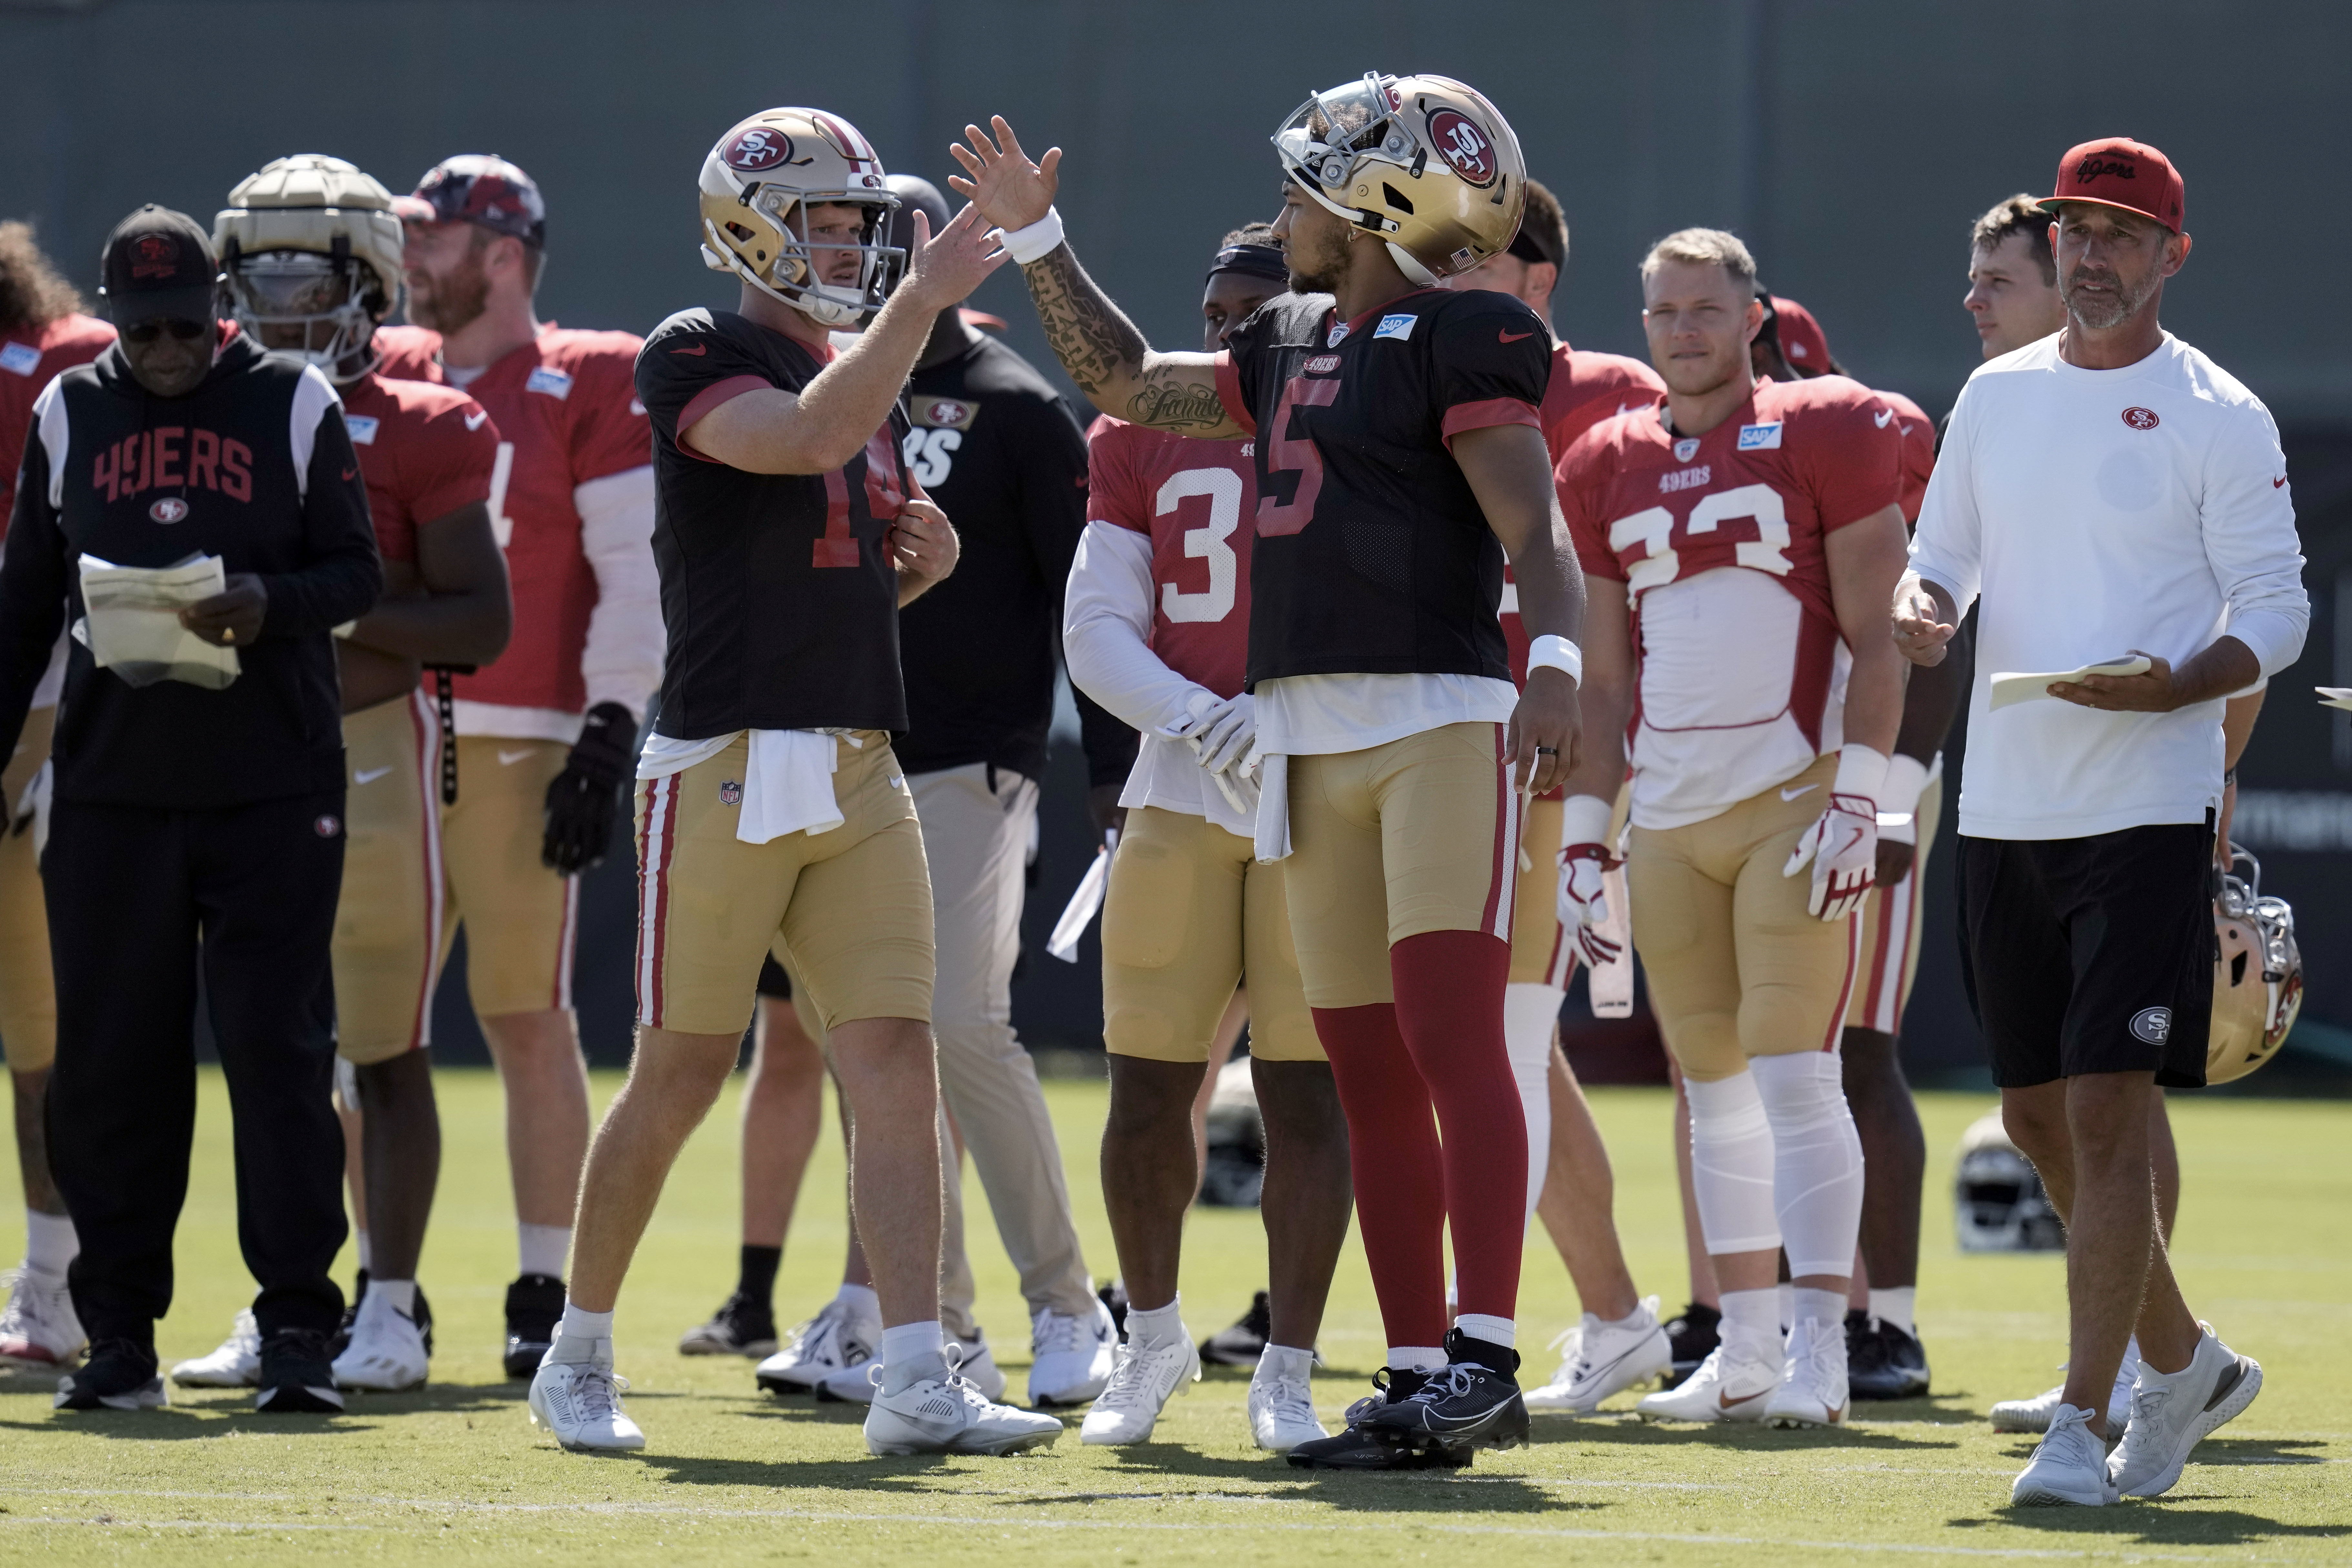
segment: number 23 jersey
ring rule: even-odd
[[[1560,500],[1591,593],[1624,592],[1636,664],[1636,700],[1630,731],[1635,825],[1661,830],[1704,820],[1790,778],[1841,744],[1847,654],[1835,616],[1825,554],[1826,536],[1896,503],[1902,486],[1902,437],[1891,409],[1873,392],[1840,375],[1789,384],[1759,381],[1750,400],[1703,437],[1676,437],[1654,407],[1613,416],[1579,438],[1556,471]]]

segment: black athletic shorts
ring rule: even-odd
[[[2203,1087],[2217,949],[2210,889],[2211,826],[2147,825],[2083,838],[2021,841],[1960,837],[1958,856],[1963,980],[1990,1050],[1996,1084],[2021,1088],[2085,1073],[2152,1071],[2159,1087]]]

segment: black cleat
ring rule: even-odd
[[[533,1376],[551,1342],[565,1305],[565,1283],[559,1278],[542,1274],[524,1274],[509,1284],[505,1303],[507,1336],[503,1358],[503,1369],[509,1379],[527,1379]]]
[[[1517,1352],[1468,1337],[1457,1329],[1449,1331],[1444,1342],[1450,1364],[1427,1375],[1419,1389],[1402,1397],[1391,1397],[1381,1407],[1351,1423],[1377,1439],[1418,1450],[1437,1447],[1466,1453],[1479,1447],[1507,1448],[1529,1442],[1530,1418],[1514,1375],[1520,1361]]]
[[[763,1360],[778,1350],[778,1340],[772,1304],[758,1301],[739,1289],[724,1302],[711,1320],[683,1335],[678,1345],[679,1353],[688,1355],[739,1355]]]
[[[1364,1424],[1366,1418],[1420,1392],[1428,1376],[1413,1370],[1383,1369],[1373,1376],[1375,1394],[1352,1404],[1347,1412],[1348,1428],[1339,1435],[1301,1444],[1286,1453],[1291,1466],[1303,1468],[1400,1471],[1467,1468],[1474,1450],[1431,1447],[1418,1449],[1378,1437]]]
[[[266,1336],[261,1349],[259,1382],[256,1400],[256,1411],[272,1414],[340,1414],[345,1409],[343,1396],[334,1384],[329,1348],[333,1336],[323,1331],[285,1328]]]
[[[1929,1371],[1921,1342],[1912,1334],[1858,1311],[1850,1311],[1846,1320],[1850,1391],[1853,1399],[1880,1401],[1906,1399],[1924,1395],[1929,1387]]]
[[[1254,1368],[1259,1362],[1270,1336],[1270,1310],[1268,1292],[1255,1291],[1251,1307],[1236,1322],[1201,1342],[1197,1349],[1202,1362],[1232,1366]]]
[[[1097,1295],[1112,1318],[1118,1341],[1122,1344],[1127,1342],[1126,1320],[1129,1305],[1129,1299],[1121,1282],[1115,1280],[1098,1289]]]
[[[169,1401],[152,1349],[126,1338],[103,1338],[93,1343],[84,1365],[59,1379],[52,1405],[55,1409],[82,1411],[107,1409],[125,1411],[163,1408]]]
[[[1664,1388],[1675,1388],[1690,1376],[1718,1346],[1721,1315],[1717,1308],[1692,1302],[1664,1325],[1669,1339],[1673,1365],[1663,1380]]]

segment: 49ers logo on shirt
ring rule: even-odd
[[[927,427],[962,430],[971,427],[977,412],[976,405],[955,398],[936,397],[919,401],[915,409],[914,424]]]
[[[1493,184],[1499,169],[1491,140],[1485,131],[1466,116],[1451,108],[1442,108],[1430,116],[1428,132],[1440,155],[1465,182],[1482,188]]]
[[[242,502],[251,500],[251,449],[244,443],[203,427],[160,426],[134,434],[102,449],[93,458],[90,484],[110,502],[159,487],[208,489]],[[156,502],[149,514],[157,522],[177,522],[188,514],[185,501],[176,497]],[[167,504],[181,509],[175,516],[160,515]]]
[[[152,503],[149,509],[150,519],[159,524],[173,524],[184,520],[189,514],[190,509],[184,500],[177,497],[164,497]]]
[[[2155,428],[2160,424],[2159,416],[2153,411],[2143,406],[2135,405],[2125,409],[2121,416],[2124,423],[2137,430],[2147,430]]]

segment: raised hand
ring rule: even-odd
[[[965,126],[966,143],[950,143],[950,151],[970,177],[950,175],[949,186],[968,198],[988,222],[1006,230],[1024,228],[1044,218],[1054,204],[1062,153],[1058,147],[1047,150],[1040,163],[1029,160],[1009,123],[1002,115],[991,119],[993,135],[973,124]]]
[[[913,215],[908,273],[897,290],[929,313],[960,303],[1008,258],[998,235],[989,228],[976,206],[967,205],[936,237],[929,236],[928,216],[918,209]]]

